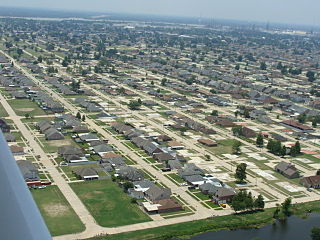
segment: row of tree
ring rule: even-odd
[[[281,144],[281,142],[277,140],[270,139],[268,142],[267,146],[266,146],[269,151],[275,155],[284,156],[289,152],[289,154],[294,157],[300,154],[301,154],[301,149],[300,142],[298,141],[292,146],[289,149],[289,151],[287,147]]]
[[[264,199],[262,195],[260,195],[256,198],[253,198],[251,192],[244,191],[240,191],[239,193],[234,196],[231,202],[231,206],[235,212],[251,211],[256,210],[260,210],[264,209],[265,205]]]

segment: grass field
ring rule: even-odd
[[[18,116],[23,116],[28,113],[29,114],[32,116],[36,116],[45,115],[47,114],[40,108],[39,108],[37,104],[29,100],[25,99],[11,99],[13,100],[8,100],[8,102],[14,110]]]
[[[76,193],[86,206],[90,212],[96,220],[98,224],[104,227],[111,227],[132,224],[142,222],[150,221],[151,219],[141,210],[140,210],[136,204],[131,203],[131,198],[126,194],[122,190],[116,183],[109,180],[102,180],[100,181],[93,181],[81,183],[74,183],[70,185]]]
[[[49,229],[50,233],[54,236],[74,233],[82,231],[86,229],[76,214],[62,194],[59,189],[55,186],[50,186],[44,189],[32,190],[32,194],[34,199],[37,204],[44,219]]]

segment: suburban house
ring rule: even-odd
[[[140,181],[144,179],[144,174],[139,170],[135,168],[128,166],[120,166],[118,170],[117,169],[117,174],[118,174],[120,178],[130,181]]]
[[[164,199],[156,201],[152,202],[161,206],[158,206],[158,211],[156,211],[160,214],[161,213],[174,212],[179,211],[183,209],[181,205],[177,200],[171,199]]]
[[[37,168],[32,164],[32,162],[24,160],[18,160],[17,163],[18,166],[24,179],[27,183],[27,184],[30,182],[40,181],[40,177],[39,177]]]
[[[58,149],[58,154],[67,162],[71,163],[84,162],[88,161],[85,157],[84,153],[82,151],[80,148],[70,145],[66,146],[60,147]]]
[[[64,138],[63,134],[56,129],[51,127],[51,128],[48,129],[44,132],[46,140],[60,140],[64,139]]]
[[[181,162],[180,161],[175,159],[176,160],[169,160],[167,163],[167,167],[168,167],[172,170],[178,169],[182,169],[182,167],[183,167]]]
[[[186,176],[199,175],[203,175],[204,173],[204,171],[200,168],[196,166],[196,165],[192,163],[187,163],[189,164],[185,164],[183,168],[178,170],[178,175],[184,179]]]
[[[88,133],[90,134],[82,133],[84,134],[78,134],[80,139],[85,142],[87,142],[96,141],[100,139],[96,136],[98,135],[92,134]]]
[[[314,129],[308,126],[298,122],[294,120],[284,120],[286,121],[282,121],[281,124],[291,128],[295,130],[301,131],[304,132],[310,132],[314,131]]]
[[[253,130],[247,127],[242,127],[241,135],[247,138],[252,138],[256,137],[256,132]]]
[[[10,149],[13,155],[24,155],[24,148],[20,146],[16,145],[12,145],[11,147],[10,145]]]
[[[89,180],[95,180],[99,179],[99,176],[95,169],[87,167],[82,167],[73,171],[74,173],[79,179],[88,181]]]
[[[275,166],[275,170],[286,177],[290,179],[297,178],[299,177],[299,173],[295,166],[290,163],[284,162],[282,161]]]
[[[99,145],[95,146],[92,148],[95,153],[101,156],[106,153],[114,151],[113,150],[113,149],[110,145],[104,144]]]
[[[142,192],[146,192],[151,186],[155,185],[155,183],[147,179],[143,179],[145,180],[137,181],[133,182],[134,188],[134,190]]]
[[[320,187],[320,175],[314,175],[316,176],[311,176],[302,178],[300,181],[300,183],[304,186],[308,188],[312,188],[319,189]]]
[[[167,188],[160,187],[156,185],[152,185],[145,193],[146,198],[153,202],[156,201],[165,199],[169,199],[171,195],[171,189]]]
[[[3,133],[7,133],[10,132],[10,127],[5,121],[5,120],[0,118],[0,129],[1,129]]]
[[[212,195],[213,200],[216,204],[225,203],[231,202],[232,198],[234,197],[236,193],[234,189],[225,187],[219,187],[213,186],[216,188]]]
[[[16,140],[16,139],[15,135],[14,135],[10,133],[5,133],[4,136],[6,141],[9,142],[15,142]]]
[[[217,146],[218,145],[217,142],[214,141],[209,139],[202,139],[204,138],[196,140],[200,143],[209,147]]]
[[[169,141],[168,143],[168,147],[172,150],[177,150],[184,149],[184,145],[183,145],[180,143],[176,141]]]

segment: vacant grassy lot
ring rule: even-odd
[[[208,149],[216,154],[220,155],[225,154],[232,154],[232,147],[234,143],[237,140],[231,139],[228,139],[224,140],[216,141],[218,142],[218,146],[217,147],[213,147],[209,148]]]
[[[98,224],[104,227],[111,227],[125,225],[142,222],[150,221],[151,219],[141,210],[140,210],[136,204],[131,203],[131,198],[126,194],[122,190],[116,183],[109,180],[102,180],[100,181],[93,181],[81,183],[74,183],[70,185],[76,193],[86,206],[90,212],[96,220]]]
[[[50,186],[44,189],[32,190],[32,194],[34,199],[37,204],[44,219],[49,229],[50,233],[54,236],[80,232],[84,230],[84,226],[76,214],[62,194],[59,189],[55,186]]]
[[[47,114],[40,108],[39,108],[37,104],[29,100],[25,99],[11,99],[13,100],[8,100],[8,102],[14,110],[18,116],[23,116],[28,113],[29,114],[32,116],[36,116],[45,115]]]

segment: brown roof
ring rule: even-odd
[[[155,201],[152,203],[162,205],[158,207],[158,210],[162,210],[166,209],[164,210],[172,209],[181,208],[181,206],[178,201],[171,199],[165,199],[161,200]]]
[[[286,120],[281,123],[297,128],[303,130],[312,130],[314,129],[310,127],[306,125],[305,125],[293,120]]]
[[[168,143],[169,148],[170,147],[175,147],[182,146],[184,145],[176,141],[171,141],[169,142]]]
[[[311,185],[312,186],[320,185],[320,175],[318,175],[314,176],[304,177],[302,180],[306,183]]]
[[[209,139],[198,139],[198,142],[202,144],[204,144],[208,146],[217,146],[217,142],[214,141]]]
[[[111,152],[107,152],[109,153],[104,153],[102,156],[102,158],[110,158],[121,157],[121,155]]]
[[[10,146],[11,152],[13,153],[24,152],[24,151],[23,147],[16,145],[12,145],[14,146]]]

